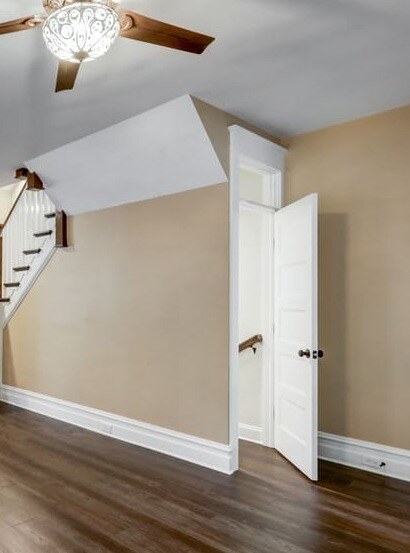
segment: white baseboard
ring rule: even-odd
[[[262,443],[262,428],[254,426],[240,423],[239,426],[239,439],[240,439],[260,444]]]
[[[233,460],[232,449],[226,445],[141,422],[114,414],[13,387],[2,385],[0,397],[4,402],[126,442],[165,454],[228,474],[233,472]],[[319,432],[319,457],[324,460],[404,480],[410,481],[410,451],[341,436]],[[261,429],[253,426],[241,424],[239,428],[239,438],[261,444]]]
[[[355,439],[345,437],[321,432],[319,432],[319,458],[325,460],[387,476],[404,480],[410,481],[410,451]]]
[[[76,404],[40,394],[9,386],[3,385],[1,389],[0,399],[4,402],[111,437],[139,446],[162,453],[209,468],[227,474],[232,474],[233,470],[232,451],[229,446],[145,423],[110,413]]]

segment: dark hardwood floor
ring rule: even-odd
[[[410,484],[327,463],[321,464],[321,482],[315,485],[309,482],[278,455],[263,447],[245,443],[241,444],[241,470],[231,477],[107,438],[0,403],[0,553],[70,552],[217,553],[253,553],[410,552]]]

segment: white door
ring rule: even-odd
[[[318,321],[317,310],[318,214],[318,194],[312,194],[278,211],[275,216],[274,295],[275,325],[274,341],[275,361],[274,369],[275,419],[275,448],[312,480],[317,480],[317,408],[318,386],[317,378],[318,360]]]

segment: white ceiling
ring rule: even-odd
[[[119,40],[106,57],[83,67],[74,92],[54,94],[56,61],[46,50],[39,30],[0,36],[0,183],[9,180],[12,170],[22,162],[186,93],[191,93],[268,131],[285,136],[315,129],[405,104],[410,102],[410,3],[406,0],[124,0],[122,5],[153,17],[215,36],[217,40],[202,57],[123,39]],[[0,21],[40,12],[41,0],[0,0]]]

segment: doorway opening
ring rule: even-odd
[[[317,327],[317,223],[318,199],[315,193],[286,206],[283,205],[283,187],[286,149],[238,126],[232,126],[230,130],[231,141],[230,176],[230,366],[229,400],[231,463],[232,472],[239,468],[239,439],[255,442],[275,449],[312,480],[317,480],[317,360],[321,352],[318,348]]]
[[[240,352],[238,371],[238,432],[239,438],[271,447],[274,447],[273,394],[273,260],[274,236],[275,191],[280,179],[280,172],[276,170],[263,170],[252,167],[249,163],[240,165],[239,172],[239,291],[238,314]]]

